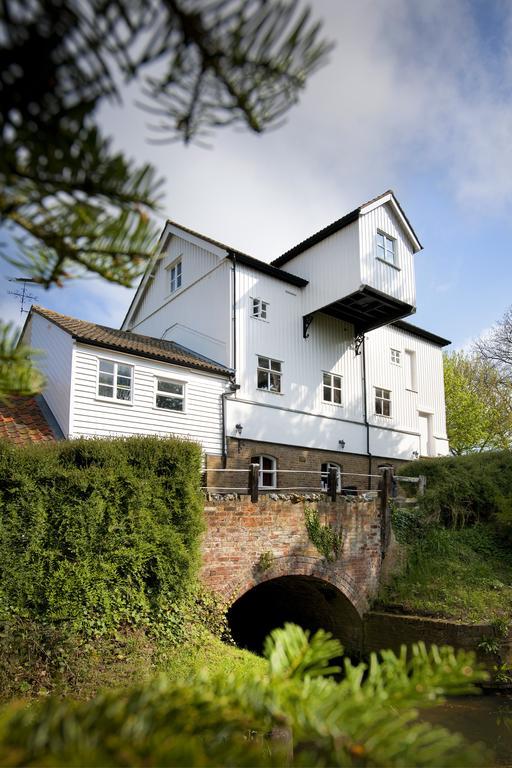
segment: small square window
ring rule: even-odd
[[[281,361],[273,360],[269,358],[258,356],[257,379],[257,388],[261,390],[265,390],[276,393],[281,393],[282,365]]]
[[[268,318],[269,303],[258,298],[252,298],[252,317],[263,320],[267,320]]]
[[[98,373],[98,386],[97,393],[99,397],[108,398],[115,400],[130,402],[132,398],[133,367],[125,364],[118,363],[114,361],[100,359]]]
[[[181,259],[171,266],[169,270],[170,280],[170,294],[176,291],[182,286],[182,263]]]
[[[400,365],[401,363],[401,354],[400,350],[395,349],[391,348],[390,353],[391,351],[391,362],[396,365]]]
[[[156,385],[156,397],[155,404],[157,408],[183,412],[184,410],[184,394],[185,386],[183,382],[177,382],[158,378]]]
[[[323,401],[338,405],[342,405],[342,381],[341,376],[324,372],[323,375]]]
[[[375,387],[375,414],[390,417],[391,415],[391,391],[381,388]]]
[[[377,257],[386,262],[395,265],[396,263],[396,240],[381,232],[377,232],[376,243],[377,253]]]

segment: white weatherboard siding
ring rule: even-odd
[[[144,317],[139,312],[137,324],[129,326],[133,332],[177,342],[224,365],[230,365],[230,352],[231,314],[232,298],[230,288],[231,264],[226,260],[219,262],[217,257],[212,256],[216,261],[215,265],[205,274],[197,278],[193,285],[183,284],[181,290],[170,296],[166,296],[161,307],[153,309],[151,313]],[[185,279],[187,263],[183,260],[183,274]],[[167,272],[160,280],[167,278]]]
[[[71,335],[62,330],[50,321],[34,312],[24,336],[26,343],[36,350],[41,350],[41,354],[36,357],[37,368],[45,375],[46,383],[43,395],[65,437],[69,437],[72,427],[70,423],[71,413],[70,409],[74,346]]]
[[[377,443],[388,447],[383,455],[395,455],[411,460],[414,451],[420,452],[420,413],[429,415],[431,423],[430,455],[445,455],[449,452],[446,431],[442,352],[441,348],[426,340],[390,325],[370,332],[366,341],[369,421],[374,426],[384,428],[379,440],[373,439],[372,452],[378,454]],[[375,414],[375,386],[391,391],[391,417],[386,417]],[[406,352],[412,353],[415,358],[416,378],[412,389],[408,389],[409,381]],[[400,365],[391,364],[391,348],[400,351]],[[409,439],[396,430],[410,433]]]
[[[226,380],[222,377],[148,359],[97,348],[77,343],[75,355],[75,375],[73,391],[74,419],[73,436],[107,436],[150,435],[186,437],[200,443],[205,452],[211,454],[222,454],[221,421],[221,395],[225,390]],[[134,366],[133,404],[125,404],[118,401],[97,398],[97,374],[99,357]],[[185,412],[181,413],[155,407],[155,385],[157,376],[185,383]]]
[[[334,302],[358,290],[361,284],[361,266],[359,252],[359,229],[356,221],[323,240],[284,264],[282,268],[309,281],[308,287],[296,291],[303,291],[303,303],[301,310],[303,314],[308,314]]]
[[[359,236],[361,263],[361,282],[410,305],[416,306],[414,258],[412,246],[408,238],[389,205],[385,204],[375,208],[368,213],[361,215],[356,225],[359,226]],[[396,267],[383,262],[377,258],[376,236],[379,231],[395,239]]]

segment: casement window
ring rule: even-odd
[[[396,240],[383,233],[378,231],[376,238],[376,254],[379,259],[391,264],[396,265]]]
[[[162,378],[157,378],[156,383],[155,404],[157,408],[183,412],[185,400],[185,383]]]
[[[342,404],[342,380],[341,376],[324,372],[323,375],[323,398],[324,402],[340,405]]]
[[[169,269],[170,293],[177,291],[182,285],[182,263],[181,259],[172,265]]]
[[[391,348],[390,350],[391,358],[391,363],[395,364],[396,365],[401,365],[401,351],[396,349]]]
[[[268,320],[269,307],[269,303],[259,298],[252,298],[252,317],[263,320]]]
[[[97,393],[99,397],[126,402],[131,402],[133,389],[133,366],[99,358],[98,381]]]
[[[282,387],[282,362],[265,357],[258,356],[257,377],[257,389],[264,390],[276,393],[281,393]]]
[[[405,380],[405,389],[413,391],[417,391],[417,377],[416,354],[414,350],[405,350],[404,356]]]
[[[326,462],[321,464],[321,484],[322,490],[327,491],[328,489],[328,480],[329,474],[331,469],[335,469],[337,478],[336,485],[336,489],[339,493],[341,490],[342,467],[338,464],[330,462]]]
[[[391,391],[381,388],[375,387],[375,413],[378,415],[387,416],[391,416]]]
[[[251,457],[251,463],[260,465],[259,474],[258,486],[263,489],[268,488],[276,488],[277,484],[277,461],[275,457],[264,455],[260,455]]]

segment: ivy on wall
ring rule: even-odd
[[[331,525],[325,525],[320,522],[318,511],[312,507],[305,507],[304,512],[305,523],[309,539],[328,562],[334,562],[338,557],[341,549],[343,538],[343,533],[341,527],[336,531]]]

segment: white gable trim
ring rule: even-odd
[[[413,247],[414,252],[422,251],[422,246],[408,222],[401,208],[393,194],[390,192],[360,208],[360,215],[364,215],[385,204],[389,204],[397,218],[402,228],[408,237]]]

